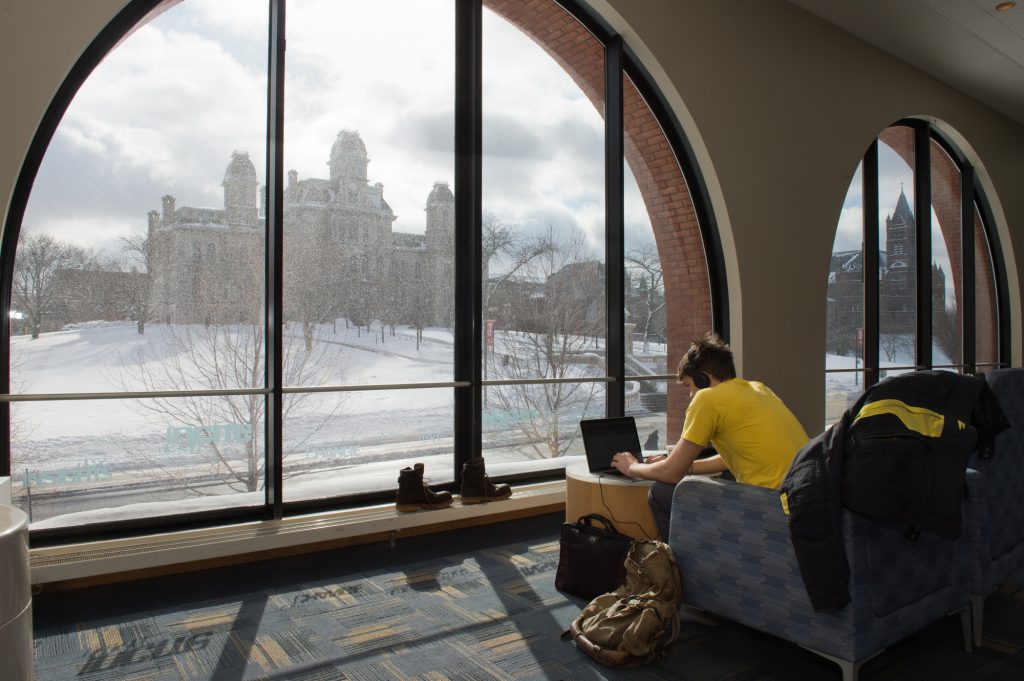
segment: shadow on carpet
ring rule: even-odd
[[[687,679],[695,681],[796,680],[841,679],[838,667],[789,643],[726,621],[713,628],[685,624],[683,634],[661,662],[640,669],[614,670],[597,665],[560,636],[585,603],[553,589],[561,517],[557,514],[440,535],[402,539],[394,549],[377,545],[67,593],[44,594],[36,598],[36,678],[40,681],[83,680],[144,681],[391,681],[395,679],[477,681],[496,679],[541,680]],[[946,618],[887,650],[862,668],[861,679],[1024,679],[1024,587],[1007,586],[988,599],[985,646],[971,654],[962,651],[958,618]]]

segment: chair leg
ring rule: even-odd
[[[984,595],[972,595],[970,609],[972,617],[972,625],[974,646],[978,647],[982,647],[983,629],[984,604],[986,599]]]
[[[965,651],[969,653],[973,651],[972,644],[972,617],[973,609],[969,606],[964,608],[959,612],[963,638],[964,647]]]
[[[842,671],[843,681],[858,681],[859,670],[862,662],[837,661]]]
[[[856,661],[847,660],[804,646],[808,650],[837,664],[841,668],[843,681],[857,681],[861,665],[882,652],[881,650],[869,656]]]

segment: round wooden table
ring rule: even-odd
[[[657,540],[660,536],[647,503],[648,491],[653,481],[638,480],[612,475],[591,474],[585,462],[566,467],[566,521],[574,523],[583,515],[595,513],[609,519],[620,533],[639,539],[648,538]]]

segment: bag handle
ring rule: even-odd
[[[612,522],[604,516],[596,513],[592,513],[580,517],[577,521],[578,526],[585,526],[604,531],[606,536],[611,537],[619,533]],[[601,528],[597,528],[593,523],[595,520],[601,523],[605,527]]]

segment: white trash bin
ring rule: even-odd
[[[0,664],[2,668],[0,675],[6,681],[31,681],[33,674],[33,646],[30,569],[28,543],[28,516],[21,510],[0,504]]]

